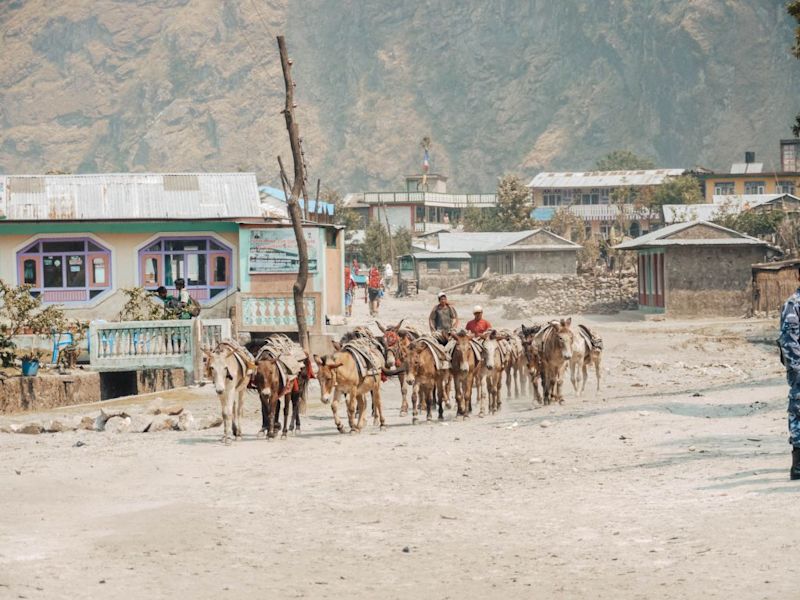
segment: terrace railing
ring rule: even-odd
[[[195,319],[130,322],[112,322],[92,321],[89,330],[89,351],[91,368],[100,371],[124,371],[181,368],[187,372],[187,380],[194,382],[198,381],[202,363],[202,351],[213,349],[222,339],[231,337],[231,321],[227,319]]]
[[[455,194],[432,192],[364,192],[359,200],[367,204],[383,204],[387,205],[396,204],[423,204],[431,206],[438,206],[452,208],[483,207],[494,207],[497,203],[496,194]]]

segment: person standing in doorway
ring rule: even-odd
[[[458,316],[454,307],[448,302],[446,294],[443,292],[438,293],[438,304],[434,307],[429,316],[429,327],[432,332],[441,331],[446,333],[458,327]]]
[[[788,420],[789,442],[792,446],[792,465],[790,471],[790,480],[800,480],[800,287],[795,291],[787,300],[782,309],[780,321],[780,334],[778,341],[781,353],[781,361],[786,370],[787,381],[789,386],[788,403]],[[798,285],[800,285],[800,268],[797,272]]]

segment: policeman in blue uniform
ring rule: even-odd
[[[781,360],[787,370],[787,380],[790,387],[788,398],[788,417],[789,441],[792,445],[792,466],[790,472],[790,480],[800,480],[800,289],[799,287],[783,306],[780,322],[780,335],[778,341],[781,352]],[[797,275],[800,282],[800,268]]]

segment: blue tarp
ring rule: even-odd
[[[319,201],[319,211],[317,208],[318,201],[314,199],[309,199],[309,212],[313,213],[320,212],[323,212],[329,215],[334,215],[334,205],[324,201]],[[259,191],[275,198],[283,202],[286,202],[286,198],[283,190],[268,186],[259,186]],[[304,209],[304,199],[300,197],[299,202],[300,207]]]
[[[555,213],[556,209],[552,207],[538,207],[534,208],[530,215],[535,221],[551,221]]]

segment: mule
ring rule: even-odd
[[[449,375],[448,369],[438,369],[430,344],[438,344],[434,339],[429,342],[419,338],[410,345],[406,367],[407,374],[406,379],[413,389],[412,400],[412,423],[417,424],[419,411],[423,402],[427,421],[432,421],[432,409],[438,404],[438,419],[443,421],[444,384],[445,377]]]
[[[486,400],[488,397],[488,414],[493,414],[499,410],[502,384],[502,376],[505,367],[499,341],[496,336],[496,332],[492,331],[483,335],[482,342],[482,354],[481,367],[479,373],[479,386],[478,390],[479,402],[479,417],[483,417],[487,413]],[[485,395],[483,388],[485,384]]]
[[[380,374],[362,376],[352,350],[348,349],[348,345],[341,346],[336,344],[339,348],[333,354],[321,357],[314,355],[314,360],[320,370],[317,375],[320,385],[323,403],[330,404],[336,426],[340,433],[344,433],[344,426],[339,418],[338,409],[340,398],[344,396],[346,402],[350,432],[355,433],[362,431],[366,423],[366,394],[371,393],[376,417],[381,429],[386,428],[381,399],[381,378]],[[385,369],[382,356],[374,352],[374,361],[381,370]]]
[[[560,403],[564,401],[562,392],[563,376],[571,358],[574,339],[574,334],[570,328],[571,318],[551,322],[536,335],[536,340],[539,346],[542,368],[542,383],[544,404],[548,405],[555,400]]]
[[[402,325],[405,319],[401,319],[401,321],[395,325],[388,325],[384,326],[381,322],[376,321],[377,326],[383,332],[383,342],[386,365],[387,369],[399,369],[406,361],[409,346],[412,340],[412,336],[407,331],[402,329]],[[401,400],[400,417],[408,415],[408,394],[409,386],[407,380],[406,370],[397,370],[397,378],[400,385],[401,393]]]
[[[455,343],[451,357],[451,373],[454,385],[457,408],[457,418],[465,419],[469,417],[472,412],[472,391],[475,379],[480,366],[480,360],[474,353],[472,337],[463,331],[451,335]]]
[[[238,356],[239,352],[235,347],[221,342],[212,352],[204,351],[207,361],[207,368],[210,375],[221,406],[223,425],[223,443],[230,445],[234,437],[239,440],[242,436],[241,419],[244,402],[244,395],[253,372],[252,358],[244,355]]]

